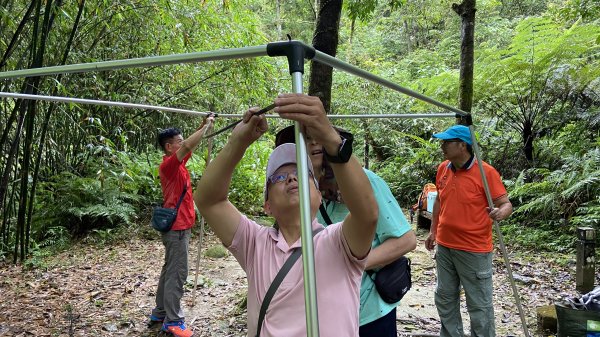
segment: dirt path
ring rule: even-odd
[[[46,268],[25,271],[21,266],[0,265],[0,336],[161,336],[157,327],[146,327],[147,317],[153,306],[154,293],[162,261],[163,247],[157,236],[154,240],[135,239],[105,247],[95,247],[88,245],[76,245],[70,250],[46,259]],[[191,271],[184,302],[187,323],[195,330],[195,336],[245,336],[245,297],[246,282],[244,274],[232,256],[218,259],[202,258],[196,302],[192,307],[192,287],[198,242],[194,239],[190,256]],[[522,253],[519,257],[511,256],[514,273],[522,276],[526,283],[518,282],[530,330],[535,330],[535,307],[552,303],[561,296],[571,295],[574,288],[574,263],[561,267],[546,256]],[[418,232],[418,249],[410,254],[413,262],[413,287],[398,308],[398,325],[400,337],[420,333],[437,333],[439,326],[437,313],[433,304],[433,293],[435,285],[435,268],[430,254],[423,247],[424,232]],[[523,336],[520,320],[505,273],[501,256],[497,255],[495,262],[495,302],[498,336]],[[219,244],[212,235],[207,235],[205,247]],[[463,320],[469,320],[462,307]]]

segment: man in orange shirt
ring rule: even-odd
[[[196,219],[190,177],[186,164],[193,152],[199,144],[214,118],[210,115],[203,120],[201,127],[184,141],[181,130],[173,127],[159,131],[158,142],[165,154],[159,168],[159,174],[163,195],[164,207],[175,208],[180,198],[182,199],[175,221],[172,226],[170,231],[161,233],[162,241],[165,247],[165,256],[156,293],[156,306],[152,311],[150,318],[150,323],[162,323],[162,331],[168,332],[177,337],[190,337],[194,333],[184,324],[184,315],[181,305],[181,299],[184,291],[183,287],[188,275],[188,254],[191,231]]]
[[[499,174],[493,167],[484,162],[482,164],[489,186],[494,206],[491,210],[488,205],[479,168],[471,147],[472,143],[469,127],[461,125],[455,125],[443,132],[432,136],[442,140],[441,148],[446,160],[438,166],[436,184],[438,194],[433,209],[433,214],[429,237],[425,241],[426,248],[431,251],[437,243],[437,285],[435,293],[435,301],[441,323],[440,337],[458,337],[464,335],[460,306],[460,286],[465,290],[466,302],[471,322],[470,332],[472,337],[479,336],[491,337],[495,336],[494,314],[492,300],[493,295],[492,270],[493,245],[492,240],[492,220],[501,221],[512,214],[512,207]]]

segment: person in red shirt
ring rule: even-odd
[[[183,194],[183,198],[178,210],[176,219],[170,231],[161,233],[163,245],[165,246],[165,256],[156,293],[156,306],[152,311],[150,318],[150,323],[162,323],[162,330],[179,337],[188,337],[193,335],[192,331],[184,325],[184,315],[181,305],[181,299],[183,295],[183,287],[188,275],[188,253],[191,230],[196,218],[190,176],[185,165],[202,139],[207,129],[213,121],[213,117],[209,115],[203,121],[201,126],[190,136],[184,140],[181,130],[174,128],[167,128],[158,133],[158,142],[165,154],[159,168],[159,174],[163,195],[163,208],[174,208]]]
[[[493,246],[492,239],[492,220],[500,221],[507,218],[512,212],[512,206],[498,172],[489,164],[482,162],[484,172],[488,182],[494,207],[489,209],[477,160],[473,154],[471,137],[469,128],[462,125],[455,125],[443,132],[432,136],[442,140],[441,147],[446,160],[438,166],[436,184],[438,193],[433,209],[432,221],[429,235],[425,242],[426,249],[431,250],[437,245],[436,261],[437,269],[437,285],[434,298],[441,322],[440,337],[456,337],[464,335],[460,306],[460,286],[465,290],[466,303],[471,323],[470,332],[471,336],[495,337],[495,326],[492,299],[493,292],[492,271]]]

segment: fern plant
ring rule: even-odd
[[[41,240],[52,238],[50,228],[65,227],[70,233],[77,234],[86,232],[94,228],[113,227],[122,224],[131,224],[137,211],[133,205],[139,200],[139,195],[120,190],[118,180],[113,177],[106,178],[103,183],[97,179],[77,176],[71,173],[65,172],[56,176],[52,180],[43,184],[37,200],[37,210],[35,214],[33,227],[34,239]]]
[[[563,224],[568,230],[572,230],[576,226],[584,224],[599,228],[600,208],[600,148],[595,148],[582,155],[567,155],[561,168],[553,171],[546,169],[536,169],[526,170],[516,181],[510,193],[510,198],[518,205],[514,216],[524,224],[535,225],[542,225],[546,223]],[[527,176],[534,181],[527,182]]]

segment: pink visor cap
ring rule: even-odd
[[[268,198],[268,179],[281,167],[288,164],[297,164],[296,157],[296,145],[292,143],[285,143],[276,147],[270,156],[268,161],[264,189],[264,200],[266,201]],[[308,169],[313,178],[315,185],[318,189],[319,185],[315,177],[313,167],[310,158],[307,156]]]

